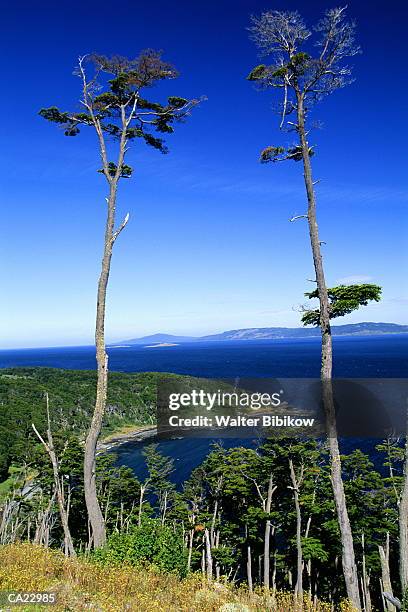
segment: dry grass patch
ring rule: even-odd
[[[295,605],[292,593],[276,593],[274,597],[263,594],[260,590],[251,595],[245,588],[235,588],[216,583],[210,585],[203,581],[201,575],[193,575],[183,580],[171,574],[159,573],[149,569],[139,569],[127,566],[110,568],[99,566],[82,559],[66,559],[60,552],[29,544],[16,544],[0,547],[0,591],[12,590],[19,591],[53,591],[57,593],[58,603],[51,608],[55,612],[62,610],[67,611],[96,610],[105,612],[117,612],[127,610],[138,612],[287,612],[301,609],[305,612],[330,612],[329,604],[319,603],[315,606],[306,598],[302,607]],[[352,612],[351,608],[343,605],[340,612]],[[51,609],[45,606],[34,609]]]

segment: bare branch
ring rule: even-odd
[[[119,235],[123,230],[127,224],[129,219],[129,213],[127,213],[124,219],[118,229],[113,233],[112,238],[112,243],[114,243]]]
[[[47,444],[38,431],[34,423],[32,423],[32,427],[33,429],[40,441],[43,445],[47,452],[48,454],[49,452],[49,448]]]
[[[97,119],[94,113],[92,102],[89,93],[89,85],[86,78],[86,74],[83,65],[84,60],[88,56],[81,56],[78,60],[79,73],[82,79],[83,87],[83,103],[89,112],[97,134],[99,142],[101,159],[102,159],[103,168],[103,172],[108,182],[111,183],[112,179],[109,173],[109,166],[108,161],[105,141],[102,128],[99,119]]]
[[[303,215],[298,215],[294,216],[288,220],[291,222],[293,222],[299,219],[306,218],[308,218],[308,215],[306,214],[301,214]]]
[[[288,95],[288,86],[285,78],[284,94],[284,98],[282,115],[281,122],[279,127],[282,128],[284,123],[287,109]]]

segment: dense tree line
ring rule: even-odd
[[[148,475],[141,483],[130,468],[116,466],[114,453],[99,456],[97,462],[97,488],[108,531],[108,545],[92,553],[98,563],[119,564],[126,562],[137,565],[153,564],[163,571],[175,571],[182,576],[194,571],[203,572],[209,580],[228,579],[237,583],[247,583],[250,590],[262,585],[273,590],[295,590],[300,584],[309,597],[337,602],[343,599],[346,593],[343,581],[339,579],[341,544],[330,480],[330,464],[327,446],[323,441],[285,439],[260,441],[249,448],[240,447],[227,449],[216,442],[209,454],[178,490],[172,481],[173,461],[159,452],[156,444],[146,445],[144,452]],[[376,608],[380,606],[384,571],[381,562],[381,549],[387,549],[388,566],[394,587],[398,591],[398,509],[403,451],[396,441],[377,444],[376,456],[381,457],[382,472],[375,468],[368,455],[357,449],[342,458],[343,479],[353,532],[361,590]],[[63,547],[63,534],[57,506],[51,464],[41,444],[36,444],[30,463],[14,467],[8,502],[3,501],[0,537],[3,543],[17,539],[30,539],[36,542],[58,547]],[[54,436],[69,515],[69,523],[76,550],[85,552],[89,544],[89,526],[84,515],[83,446],[74,434],[68,439],[58,432]]]
[[[44,394],[48,391],[50,398],[50,410],[53,429],[83,437],[89,424],[95,400],[96,386],[96,373],[92,371],[64,370],[49,368],[13,368],[0,370],[0,481],[5,479],[10,465],[14,462],[20,463],[29,460],[33,447],[39,443],[32,429],[33,422],[40,432],[45,431],[46,422],[45,401]],[[105,435],[123,425],[151,424],[155,414],[157,381],[162,375],[158,373],[139,373],[135,374],[111,373],[107,407],[103,431]]]

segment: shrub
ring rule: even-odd
[[[103,565],[120,565],[127,564],[133,566],[153,565],[160,571],[177,573],[181,578],[187,574],[187,556],[180,531],[165,525],[161,525],[159,519],[148,519],[139,527],[135,527],[128,533],[116,533],[111,535],[108,540],[107,545],[103,548],[95,550],[92,554],[92,559]]]

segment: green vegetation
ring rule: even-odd
[[[329,319],[345,316],[358,309],[362,306],[367,306],[370,301],[380,302],[382,290],[380,286],[372,284],[357,284],[353,285],[342,285],[327,289],[329,305]],[[312,324],[316,326],[320,325],[320,309],[310,310],[306,309],[302,317],[302,324],[307,325]],[[319,294],[317,289],[312,292],[304,293],[310,299],[319,299]]]
[[[52,425],[53,430],[82,439],[89,425],[95,401],[96,385],[96,373],[92,371],[64,370],[48,368],[18,368],[0,370],[0,481],[7,477],[9,467],[14,463],[20,464],[29,461],[34,448],[38,446],[38,441],[32,429],[33,422],[41,433],[46,430],[45,392],[49,393]],[[109,373],[109,390],[103,434],[107,434],[127,424],[137,425],[152,424],[155,418],[156,394],[157,381],[164,376],[159,373],[141,373],[135,374]],[[172,378],[180,378],[173,375],[168,375]]]
[[[53,576],[61,589],[70,591],[70,597],[79,598],[86,592],[86,601],[98,601],[99,577],[108,573],[126,582],[120,597],[108,590],[102,609],[119,609],[123,599],[132,599],[134,591],[128,591],[131,580],[139,581],[142,574],[149,580],[176,590],[174,609],[212,610],[219,608],[196,603],[195,597],[209,597],[214,606],[216,585],[222,583],[239,585],[239,592],[230,585],[218,593],[217,605],[240,601],[249,610],[280,609],[276,602],[294,589],[296,561],[301,550],[305,597],[315,599],[315,608],[309,601],[308,610],[325,610],[323,602],[334,602],[337,610],[346,596],[345,585],[339,580],[338,567],[341,545],[330,479],[330,463],[327,445],[320,441],[282,439],[260,441],[257,447],[227,449],[216,443],[210,453],[178,490],[172,481],[173,460],[163,455],[155,443],[144,446],[147,475],[141,482],[129,468],[115,466],[115,454],[100,454],[97,459],[96,486],[106,523],[108,539],[105,546],[91,553],[87,552],[89,534],[84,512],[83,439],[87,419],[91,413],[95,374],[91,372],[23,368],[2,371],[3,428],[8,423],[10,434],[3,436],[3,448],[12,450],[5,458],[10,467],[0,487],[0,556],[19,557],[11,578],[0,573],[0,588],[28,588],[30,581],[41,580],[31,565],[27,573],[19,551],[24,549],[30,558],[50,554],[38,548],[12,548],[14,542],[25,541],[61,549],[64,536],[55,496],[55,485],[50,458],[30,430],[32,418],[36,418],[40,430],[45,431],[43,391],[49,391],[54,442],[65,500],[69,500],[69,527],[77,554],[88,559],[72,561],[76,574],[83,572],[90,577],[84,586],[60,569]],[[384,472],[380,473],[360,449],[342,457],[342,473],[353,532],[358,571],[369,580],[372,601],[376,605],[381,602],[379,580],[382,576],[379,548],[389,542],[390,573],[395,576],[398,553],[398,509],[403,451],[397,442],[385,441],[377,447],[383,455]],[[109,405],[111,409],[106,420],[107,428],[131,418],[140,423],[151,418],[159,374],[111,374]],[[16,422],[29,434],[25,445],[10,417],[12,410],[18,410]],[[265,553],[270,558],[269,589],[276,601],[271,603],[265,584]],[[290,465],[296,475],[300,516],[297,512]],[[182,589],[189,593],[190,609],[180,606]],[[161,596],[157,595],[157,610],[165,609]],[[300,548],[296,536],[299,515],[300,519]]]
[[[182,531],[167,525],[162,525],[159,520],[150,518],[145,520],[140,527],[136,526],[126,533],[113,533],[108,540],[107,544],[104,548],[95,550],[92,554],[92,559],[105,566],[120,566],[125,563],[135,567],[152,566],[163,572],[164,571],[175,573],[181,577],[185,577],[187,573],[187,552],[183,542]]]

